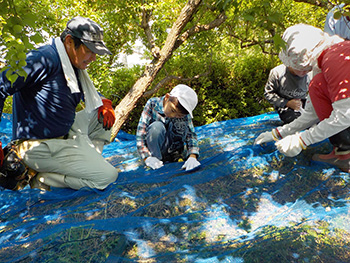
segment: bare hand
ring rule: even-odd
[[[302,103],[300,99],[292,99],[288,101],[286,105],[288,107],[292,109],[297,111],[300,110],[301,106],[302,108]]]

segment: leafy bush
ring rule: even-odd
[[[177,57],[167,63],[154,83],[155,86],[166,74],[166,72],[171,72],[171,75],[190,79],[194,76],[206,72],[210,73],[208,75],[188,81],[182,82],[194,88],[198,95],[199,101],[194,113],[194,124],[197,126],[208,124],[213,122],[256,115],[270,110],[270,106],[263,96],[264,87],[270,70],[276,63],[275,57],[265,55],[258,51],[252,51],[244,53],[240,52],[240,55],[231,55],[222,60],[219,54],[215,57],[196,56],[192,54]],[[115,107],[120,102],[143,72],[143,67],[138,65],[131,68],[121,67],[111,68],[98,62],[99,70],[95,69],[96,65],[92,64],[88,72],[92,72],[91,77],[101,93],[106,97],[112,100]],[[149,97],[142,97],[139,101],[122,128],[126,132],[135,134],[137,125],[144,106]],[[155,93],[151,96],[162,96],[171,91],[173,87],[182,81],[174,80],[162,87]],[[4,112],[11,113],[12,99],[8,98],[5,103]]]
[[[267,111],[269,106],[263,96],[264,87],[270,70],[273,66],[274,59],[257,52],[253,52],[240,55],[235,58],[232,66],[229,62],[223,62],[219,60],[215,61],[212,74],[210,76],[211,85],[203,90],[201,90],[206,96],[201,96],[203,100],[199,105],[200,109],[199,112],[203,113],[200,124],[210,123],[214,121],[219,121],[256,115]]]
[[[194,88],[198,95],[199,101],[194,113],[194,123],[196,127],[218,121],[257,115],[271,110],[270,105],[264,98],[263,94],[265,85],[270,69],[276,65],[276,58],[257,51],[250,51],[235,57],[223,59],[219,57],[212,58],[210,73],[206,76],[188,81],[182,82]],[[206,58],[195,56],[193,54],[170,61],[159,75],[154,85],[169,72],[176,76],[184,78],[189,78],[209,70],[209,66],[202,66],[210,64]],[[113,73],[113,81],[112,88],[103,93],[114,100],[116,106],[129,90],[140,75],[143,69],[139,65],[129,69],[125,68],[120,68]],[[143,97],[138,103],[135,109],[132,111],[122,129],[127,132],[135,133],[138,121],[144,105],[149,97]],[[151,96],[162,96],[171,91],[173,87],[181,82],[178,80],[173,80],[162,87],[155,93]]]

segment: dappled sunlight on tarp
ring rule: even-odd
[[[120,171],[117,181],[103,191],[88,189],[75,190],[54,188],[49,192],[26,188],[17,192],[0,189],[0,257],[2,262],[123,262],[341,262],[350,262],[350,229],[349,225],[350,193],[349,175],[327,165],[311,162],[311,156],[317,152],[329,152],[332,148],[328,140],[310,147],[295,158],[284,157],[276,149],[272,142],[262,146],[253,144],[254,140],[260,133],[281,125],[277,114],[271,113],[253,117],[220,122],[196,128],[199,140],[201,168],[192,172],[181,170],[182,163],[170,163],[155,171],[144,167],[137,155],[135,136],[120,131],[116,140],[104,149],[103,156]],[[4,115],[0,125],[3,145],[11,138],[10,115]]]

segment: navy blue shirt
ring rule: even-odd
[[[28,74],[26,78],[20,77],[16,80],[12,87],[6,76],[6,71],[1,73],[0,80],[0,108],[2,112],[4,102],[7,96],[13,95],[13,139],[38,139],[53,138],[66,135],[74,122],[76,108],[82,98],[82,92],[72,94],[65,78],[60,60],[55,44],[54,43],[32,51],[28,54],[26,59],[27,65],[23,68]],[[77,69],[73,67],[78,79]],[[81,91],[81,86],[78,80],[80,91]]]

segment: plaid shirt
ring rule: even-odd
[[[139,121],[137,129],[136,137],[137,149],[142,159],[143,160],[152,155],[147,147],[146,142],[147,129],[149,125],[155,121],[160,121],[165,123],[168,118],[164,115],[163,101],[165,96],[161,97],[155,97],[148,100],[144,108]],[[185,143],[187,144],[188,155],[193,154],[199,155],[199,149],[198,145],[197,136],[195,132],[192,120],[190,115],[186,115],[183,119],[187,122],[189,130]]]

